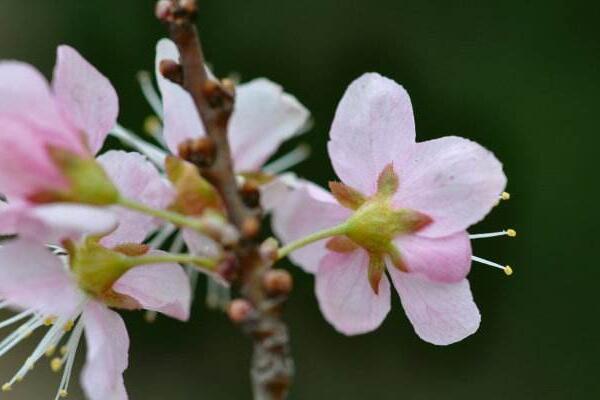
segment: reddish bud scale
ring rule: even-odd
[[[242,299],[234,299],[230,304],[227,312],[229,317],[231,321],[238,324],[243,322],[248,319],[252,312],[253,308],[251,304],[246,300]]]
[[[293,287],[293,279],[289,272],[281,269],[271,270],[266,273],[263,278],[263,286],[268,294],[274,296],[279,295],[286,294],[290,293]]]
[[[159,67],[160,73],[166,78],[174,83],[179,84],[183,84],[183,70],[181,65],[175,61],[170,59],[161,60]]]

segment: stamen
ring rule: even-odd
[[[158,147],[139,138],[131,132],[119,125],[117,125],[110,133],[111,135],[145,155],[149,159],[160,169],[164,168],[164,161],[167,155],[166,152]]]
[[[152,82],[150,74],[146,71],[138,71],[137,78],[144,96],[156,115],[162,119],[163,117],[162,107],[162,103],[160,97],[157,92]]]
[[[175,225],[167,224],[159,230],[155,236],[147,244],[152,248],[156,249],[160,249],[176,229]]]
[[[512,275],[513,271],[511,267],[507,265],[505,266],[499,264],[479,257],[473,256],[472,255],[472,260],[477,262],[491,266],[503,270],[506,275],[508,276]]]
[[[510,193],[506,192],[504,192],[500,195],[500,199],[502,200],[506,200],[505,201],[510,199],[511,197]]]
[[[479,234],[475,234],[469,235],[469,238],[473,240],[474,239],[478,239],[496,237],[501,236],[516,237],[517,233],[514,229],[509,229],[501,231],[489,233]]]
[[[35,315],[13,332],[0,343],[0,357],[5,354],[13,348],[24,339],[32,332],[38,328],[43,325],[43,319],[40,315]]]
[[[290,152],[275,160],[263,167],[264,171],[271,174],[277,174],[282,172],[302,162],[307,159],[310,155],[311,151],[310,147],[306,144],[301,144]]]
[[[22,312],[0,323],[0,329],[8,326],[25,318],[33,314],[34,312],[30,310],[29,310]]]
[[[65,358],[64,363],[65,367],[57,395],[55,399],[56,400],[67,397],[69,384],[76,353],[78,348],[84,327],[83,320],[80,318],[73,332],[66,345],[68,349]]]
[[[51,343],[55,341],[57,335],[63,336],[62,326],[67,323],[68,319],[69,318],[63,317],[57,321],[57,324],[53,325],[37,346],[30,357],[28,357],[23,365],[8,383],[12,387],[16,382],[21,381],[34,366],[35,364],[46,352]],[[43,317],[42,319],[42,325],[43,323]]]

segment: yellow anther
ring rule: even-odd
[[[153,311],[146,311],[144,314],[144,318],[147,323],[153,323],[155,322],[157,317],[157,313]]]
[[[66,346],[62,346],[60,349],[60,351],[61,355],[65,355],[68,351],[68,347]]]
[[[509,200],[511,196],[510,193],[507,192],[503,192],[500,197],[501,197],[502,200]]]
[[[509,276],[513,274],[513,270],[510,266],[506,265],[508,266],[505,266],[504,271],[507,276]]]
[[[74,321],[70,320],[64,325],[64,327],[63,328],[65,332],[68,332],[72,330],[74,326]]]
[[[155,136],[160,132],[161,128],[161,123],[159,119],[155,116],[153,115],[149,115],[151,116],[146,117],[144,121],[144,131],[148,134],[152,136]]]
[[[5,383],[2,387],[2,391],[4,392],[8,392],[8,391],[12,390],[12,385],[9,383]]]
[[[507,236],[512,237],[516,237],[517,233],[516,230],[512,229],[509,229],[506,231],[507,235]]]
[[[62,361],[59,357],[52,359],[50,365],[52,371],[54,372],[58,372],[61,370],[62,366]]]
[[[49,326],[53,325],[57,318],[54,316],[48,316],[43,322],[45,326]]]
[[[59,396],[62,398],[66,398],[68,396],[68,392],[66,390],[62,389],[59,392]]]
[[[46,358],[47,357],[49,357],[53,356],[56,350],[56,346],[49,346],[45,353]]]

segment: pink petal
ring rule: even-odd
[[[0,235],[11,235],[16,234],[17,230],[16,223],[15,215],[9,212],[10,209],[7,203],[3,201],[0,201]]]
[[[260,78],[238,86],[236,93],[236,100],[235,109],[229,125],[229,135],[236,171],[245,171],[258,170],[263,164],[277,149],[284,141],[297,134],[309,118],[309,111],[294,97],[284,92],[282,87],[264,78]]]
[[[156,311],[180,320],[185,321],[189,319],[191,300],[191,289],[188,276],[177,263],[140,266],[131,269],[115,282],[112,288],[117,292],[135,299],[144,309]]]
[[[127,400],[128,396],[125,389],[123,378],[123,372],[127,369],[128,363],[129,339],[125,325],[121,317],[115,312],[110,310],[102,304],[92,300],[86,306],[82,316],[84,323],[87,342],[87,359],[82,374],[82,385],[87,396],[91,400]]]
[[[153,164],[140,154],[112,150],[100,156],[96,159],[104,168],[108,175],[124,197],[138,201],[154,208],[162,209],[168,206],[174,196],[174,191],[167,181],[163,179]],[[117,217],[119,224],[118,228],[110,235],[102,239],[102,244],[109,247],[122,243],[138,243],[143,241],[151,231],[155,229],[159,223],[155,218],[139,213],[127,210],[117,206],[112,208]]]
[[[290,194],[300,186],[302,181],[296,177],[296,175],[292,173],[285,173],[275,177],[272,181],[260,186],[260,200],[262,209],[268,213],[286,201]]]
[[[179,61],[179,53],[177,47],[171,40],[166,39],[162,39],[157,43],[156,52],[156,77],[160,91],[162,95],[164,124],[163,129],[163,134],[170,151],[174,154],[178,154],[178,145],[189,138],[199,137],[205,135],[205,130],[197,111],[191,96],[179,85],[175,84],[163,77],[159,70],[160,61],[165,60],[170,60]]]
[[[383,276],[379,285],[379,295],[375,294],[369,283],[368,276],[368,254],[361,249],[351,253],[342,254],[338,253],[329,253],[322,261],[316,274],[316,293],[320,308],[325,318],[340,332],[347,335],[352,335],[365,333],[375,330],[384,320],[390,309],[390,286],[387,277]]]
[[[41,131],[29,122],[21,118],[0,114],[0,186],[4,195],[16,197],[26,197],[47,190],[59,190],[67,188],[67,183],[65,179],[51,160],[46,148],[47,138],[43,134],[49,132]]]
[[[476,332],[479,326],[481,317],[471,294],[469,283],[466,279],[455,283],[440,283],[432,282],[420,274],[406,273],[390,268],[389,272],[395,287],[399,294],[403,307],[417,334],[425,341],[438,345],[448,345],[459,341]]]
[[[418,143],[411,159],[406,163],[399,190],[394,201],[400,206],[410,208],[424,213],[433,218],[434,222],[422,231],[421,235],[436,237],[444,236],[467,229],[471,225],[481,220],[497,202],[506,185],[506,179],[501,164],[492,153],[476,143],[460,137],[444,137],[439,139]]]
[[[411,102],[405,89],[393,81],[373,72],[360,77],[349,86],[337,109],[330,133],[331,140],[328,144],[329,154],[336,172],[343,182],[369,195],[374,193],[377,177],[386,165],[393,161],[400,163],[412,152],[415,141],[415,127]]]
[[[113,231],[117,226],[117,220],[112,212],[102,208],[70,203],[53,203],[22,210],[19,219],[18,229],[21,236],[42,242],[55,244],[60,242],[64,239],[77,239],[86,235],[101,235]]]
[[[221,251],[219,244],[214,240],[208,236],[199,233],[193,230],[189,229],[183,229],[183,238],[191,254],[199,256],[207,257],[212,258],[218,258]]]
[[[8,242],[0,248],[0,298],[7,301],[12,305],[18,308],[35,310],[46,315],[68,316],[74,313],[84,297],[78,288],[74,280],[69,274],[62,260],[43,245],[22,239],[18,239]]]
[[[395,243],[399,249],[403,260],[410,272],[417,272],[425,274],[431,280],[446,283],[457,282],[462,280],[466,277],[470,270],[472,253],[468,232],[464,231],[449,236],[438,238],[430,238],[417,235],[410,235],[402,236],[396,239]]]
[[[47,140],[58,140],[64,142],[75,142],[79,141],[78,133],[69,125],[62,118],[45,77],[33,67],[24,63],[12,61],[0,62],[0,115],[21,119],[41,130],[52,131],[53,138],[47,138]]]
[[[87,140],[90,150],[94,154],[100,150],[109,131],[115,126],[119,107],[117,93],[107,78],[88,62],[73,48],[64,45],[57,48],[57,61],[54,72],[53,87],[54,93],[63,113],[71,122],[74,126],[87,135]]]
[[[350,215],[350,211],[340,206],[328,192],[318,186],[307,181],[302,181],[296,190],[292,191],[273,211],[272,223],[274,231],[282,242],[286,244],[322,229],[333,227],[341,223]],[[326,240],[322,240],[307,246],[290,254],[291,260],[308,272],[315,273],[321,260],[328,252],[325,247]]]

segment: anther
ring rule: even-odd
[[[7,392],[12,390],[12,385],[9,383],[4,383],[6,384],[2,385],[2,390],[3,392]]]
[[[56,346],[51,346],[46,350],[45,355],[47,357],[52,357],[56,351]]]
[[[57,357],[53,359],[52,358],[50,365],[52,371],[55,372],[59,372],[61,369],[63,364],[61,359]]]
[[[506,232],[507,236],[512,237],[516,237],[517,233],[514,229],[507,229]]]
[[[44,325],[46,326],[50,326],[54,324],[57,318],[54,316],[49,316],[51,317],[47,317],[43,322]]]
[[[63,389],[59,391],[59,396],[62,398],[66,398],[68,396],[68,392],[65,390]]]
[[[74,325],[74,321],[70,320],[66,322],[63,328],[64,331],[67,332],[71,331],[72,330]]]
[[[477,262],[497,268],[503,270],[506,275],[509,276],[513,274],[513,269],[508,265],[504,266],[489,260],[474,256],[471,257],[473,261]]]
[[[511,197],[510,193],[506,192],[503,192],[500,196],[501,199],[504,200],[509,200]]]

